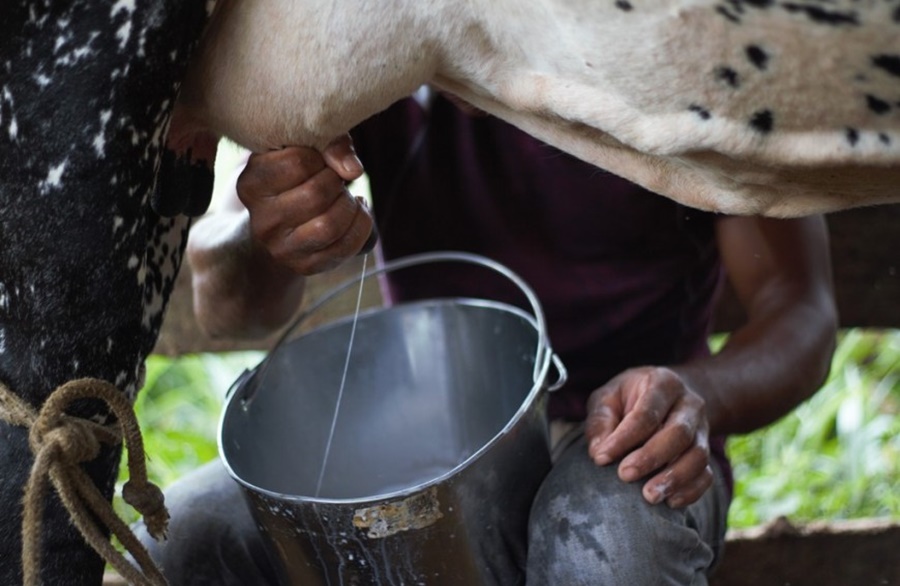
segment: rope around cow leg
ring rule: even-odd
[[[164,538],[169,517],[161,490],[147,480],[143,444],[138,424],[131,404],[115,386],[103,380],[85,378],[71,381],[57,388],[38,413],[0,382],[0,417],[14,425],[29,428],[29,443],[35,458],[26,487],[24,500],[22,562],[25,586],[37,586],[40,582],[40,539],[44,499],[49,478],[84,539],[131,584],[139,586],[165,586],[168,582],[128,526],[120,519],[80,465],[99,456],[101,444],[115,445],[125,439],[129,480],[123,488],[123,499],[142,514],[149,533],[157,540]],[[66,414],[65,410],[73,401],[88,398],[106,401],[118,421],[106,426]],[[134,558],[140,568],[131,564],[112,545],[93,516],[102,522]]]

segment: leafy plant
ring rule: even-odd
[[[784,514],[799,521],[869,517],[900,516],[900,408],[900,331],[874,331],[848,330],[843,332],[834,358],[830,377],[818,393],[777,422],[753,433],[730,439],[728,447],[736,478],[735,498],[730,513],[730,526],[735,527],[752,526]]]
[[[217,456],[217,435],[218,420],[225,393],[243,370],[254,366],[264,357],[260,351],[187,355],[174,359],[157,355],[150,356],[147,362],[145,384],[135,403],[135,409],[141,426],[150,480],[164,488],[180,477]],[[119,483],[114,503],[117,511],[130,523],[136,519],[134,511],[120,499],[121,486],[128,478],[123,454]]]

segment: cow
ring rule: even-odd
[[[154,346],[167,298],[180,263],[189,223],[185,215],[162,217],[152,208],[157,172],[162,163],[167,129],[187,63],[209,18],[206,0],[7,0],[0,21],[0,381],[33,408],[40,408],[54,389],[70,380],[88,377],[106,380],[131,399],[141,386],[144,359]],[[0,585],[22,584],[21,539],[23,489],[32,461],[26,428],[0,422]],[[100,584],[104,563],[86,544],[55,497],[47,500],[42,533],[43,585]],[[107,499],[112,497],[120,453],[118,448],[106,447],[85,469]],[[103,423],[109,416],[103,403],[83,400],[72,407],[71,413]]]
[[[427,82],[514,124],[554,146],[690,206],[729,213],[791,216],[900,200],[900,8],[896,0],[547,0],[528,2],[513,0],[389,0],[360,4],[351,0],[223,0],[187,79],[181,101],[197,123],[257,151],[292,144],[320,146]]]
[[[207,172],[219,135],[257,151],[295,144],[320,147],[426,82],[507,120],[551,144],[686,204],[725,212],[794,215],[897,200],[900,160],[900,15],[896,1],[732,0],[379,0],[219,0],[218,4],[205,0],[7,0],[0,39],[0,381],[32,408],[39,408],[59,385],[84,376],[110,382],[130,400],[141,386],[144,360],[154,344],[181,259],[191,217],[204,211],[211,186]],[[21,583],[20,496],[32,461],[26,429],[0,420],[0,584]],[[43,584],[99,584],[103,564],[68,522],[57,497],[47,499],[41,539]],[[111,494],[120,451],[108,447],[83,467],[107,499]],[[111,418],[105,405],[84,399],[71,407],[70,414],[102,423]]]

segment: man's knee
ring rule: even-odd
[[[528,586],[563,584],[575,586],[582,584],[607,584],[656,585],[661,583],[704,584],[706,569],[712,561],[712,552],[699,536],[687,511],[672,509],[665,505],[651,505],[643,499],[640,482],[628,484],[618,478],[615,465],[598,467],[588,458],[584,442],[580,441],[568,449],[556,465],[540,489],[532,509],[529,529]]]
[[[167,540],[159,543],[152,539],[141,521],[134,526],[135,533],[173,586],[184,584],[197,585],[214,584],[257,585],[276,583],[270,558],[238,486],[229,476],[220,462],[216,461],[206,465],[181,479],[165,491],[166,503],[171,516]]]

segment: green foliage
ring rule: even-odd
[[[849,330],[842,333],[829,379],[820,392],[776,423],[751,434],[730,439],[728,447],[737,478],[735,499],[730,514],[730,525],[735,528],[756,525],[783,514],[799,521],[889,516],[900,517],[900,367],[900,330],[884,331]],[[173,360],[155,355],[148,360],[146,384],[135,405],[143,431],[150,478],[162,487],[215,456],[218,420],[224,394],[243,369],[256,365],[263,356],[259,352],[192,355]],[[117,508],[129,521],[135,514],[117,499]],[[723,339],[713,339],[713,345],[721,344]],[[126,477],[123,460],[122,481]]]
[[[799,521],[872,517],[900,517],[900,400],[900,331],[871,331],[849,330],[842,333],[828,381],[819,392],[782,419],[756,432],[729,440],[728,448],[737,479],[735,497],[730,513],[730,526],[735,528],[755,525],[783,515]]]
[[[226,391],[243,370],[255,366],[264,356],[259,352],[236,352],[230,353],[189,355],[174,359],[156,355],[150,356],[146,365],[146,382],[135,403],[135,409],[141,426],[150,480],[164,488],[181,476],[217,456],[217,432],[219,415]],[[133,510],[120,500],[121,486],[128,478],[124,453],[114,505],[129,523],[136,518]]]

